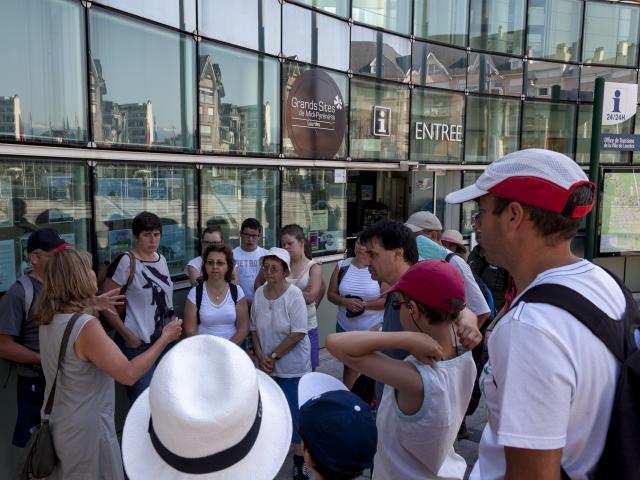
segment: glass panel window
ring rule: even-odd
[[[579,52],[580,32],[583,0],[530,0],[528,15],[527,53],[529,57],[558,60],[565,62],[579,62]]]
[[[462,157],[464,118],[464,94],[450,93],[415,88],[412,95],[410,143],[410,159],[424,162],[437,163],[461,163]]]
[[[413,83],[432,87],[456,90],[465,90],[466,86],[467,54],[465,50],[458,49],[422,42],[415,41],[412,47],[412,79]]]
[[[546,98],[557,100],[575,100],[578,98],[579,78],[579,66],[575,65],[544,62],[530,60],[525,63],[526,72],[527,96],[533,97]]]
[[[363,27],[354,26],[352,30],[351,43],[351,69],[354,73],[399,81],[408,82],[411,68],[411,44],[408,39]]]
[[[495,97],[488,97],[468,96],[466,108],[465,153],[465,161],[471,163],[488,163],[518,149],[518,131],[521,100]]]
[[[282,225],[291,224],[298,224],[303,228],[308,239],[314,256],[342,252],[346,247],[346,183],[336,183],[334,169],[311,169],[297,168],[283,170],[282,193]]]
[[[277,154],[279,147],[279,131],[280,119],[278,93],[279,75],[279,62],[275,59],[224,46],[202,41],[200,45],[199,64],[199,103],[200,147],[203,152],[213,152],[235,154]]]
[[[243,221],[247,218],[255,218],[261,223],[262,231],[258,244],[263,247],[268,248],[278,245],[280,240],[276,238],[279,227],[278,223],[279,213],[279,178],[277,169],[249,169],[212,166],[204,168],[201,173],[201,200],[202,210],[201,223],[203,227],[215,225],[219,225],[223,231],[226,244],[231,247],[239,246],[240,240],[240,228]]]
[[[348,101],[348,75],[312,67],[296,62],[287,62],[283,64],[284,72],[282,80],[282,97],[284,114],[283,151],[287,157],[337,159],[346,157],[347,120],[349,108]]]
[[[522,149],[531,148],[542,148],[563,153],[574,158],[573,143],[577,111],[577,105],[566,103],[524,101],[522,133]]]
[[[97,238],[98,263],[115,258],[120,252],[127,251],[135,246],[135,240],[131,231],[131,224],[134,217],[142,211],[149,211],[159,216],[162,222],[162,236],[158,252],[165,256],[172,276],[183,273],[187,262],[196,255],[195,243],[198,233],[195,229],[196,215],[195,169],[190,167],[150,164],[111,164],[99,163],[95,170],[94,180],[95,196],[95,227]]]
[[[466,46],[467,36],[467,0],[415,0],[414,27],[414,34],[419,37],[429,40],[450,44],[462,46]]]
[[[310,6],[318,10],[323,11],[346,18],[350,17],[349,16],[349,2],[346,0],[293,0],[294,2]]]
[[[187,36],[104,11],[96,7],[89,10],[91,41],[91,63],[90,67],[92,116],[95,140],[101,146],[126,146],[138,148],[156,148],[190,150],[194,148],[195,94],[194,90],[195,42]]]
[[[509,57],[471,52],[469,55],[469,62],[467,79],[469,91],[502,95],[509,95],[518,96],[522,94],[523,71],[523,63],[522,59]]]
[[[276,55],[280,54],[281,16],[281,6],[278,0],[198,0],[198,18],[200,34],[232,44]]]
[[[82,163],[38,161],[4,158],[0,165],[0,237],[0,292],[6,292],[18,277],[31,271],[33,267],[27,252],[27,241],[30,234],[39,228],[52,228],[59,232],[66,242],[90,251],[89,228],[91,209],[88,200],[88,185],[86,165]]]
[[[576,133],[577,140],[576,155],[576,161],[581,164],[589,165],[592,133],[592,127],[593,105],[589,104],[580,104],[579,107],[577,132]],[[601,164],[612,164],[629,163],[632,153],[619,151],[609,151],[600,149],[599,160]],[[629,134],[633,133],[633,118],[619,124],[613,125],[602,125],[602,134]],[[636,119],[636,125],[639,123]],[[634,158],[637,155],[633,154]],[[638,132],[636,127],[636,134]]]
[[[411,20],[412,0],[391,0],[371,2],[370,0],[352,0],[352,17],[355,21],[397,32],[409,35],[411,32]]]
[[[593,101],[593,93],[595,86],[595,79],[600,76],[605,78],[608,82],[631,83],[636,83],[638,77],[636,69],[630,69],[589,66],[582,66],[580,81],[580,100]]]
[[[350,151],[351,157],[355,159],[372,159],[398,161],[407,159],[408,149],[409,105],[409,90],[408,86],[394,85],[354,78],[351,84],[351,102]]]
[[[349,28],[348,23],[320,13],[315,11],[299,7],[286,3],[283,8],[283,52],[287,58],[311,63],[345,71],[349,68]]]
[[[139,16],[178,28],[185,31],[192,32],[196,27],[195,0],[178,1],[174,0],[99,0],[94,3],[100,3],[124,11],[130,12]]]
[[[470,7],[470,22],[469,47],[499,52],[515,55],[521,55],[523,51],[524,19],[525,15],[525,0],[471,0]]]
[[[469,236],[473,233],[472,212],[478,208],[477,201],[469,201],[463,203],[461,206],[461,214],[460,231],[464,237]],[[475,183],[482,173],[481,171],[464,171],[462,174],[462,189]]]
[[[637,63],[636,58],[637,54],[638,32],[640,21],[640,10],[635,6],[610,4],[612,3],[587,2],[585,20],[583,40],[583,51],[582,58],[585,63],[607,64],[633,66]]]
[[[0,49],[0,63],[2,70],[0,77],[0,140],[58,143],[87,143],[86,86],[83,7],[77,2],[58,0],[26,0],[20,1],[0,0]]]

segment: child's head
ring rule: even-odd
[[[306,463],[316,472],[316,478],[327,480],[347,480],[360,476],[363,470],[372,466],[377,444],[377,431],[370,407],[357,396],[347,390],[341,382],[326,374],[311,372],[301,378],[298,389],[300,435],[303,440]]]
[[[433,325],[453,322],[459,315],[465,304],[465,293],[463,277],[457,269],[446,261],[438,260],[426,260],[413,265],[387,293],[396,292],[396,301],[393,306],[401,310],[400,320],[404,329],[411,331],[424,331],[419,325],[423,322]],[[409,315],[401,314],[404,309]]]

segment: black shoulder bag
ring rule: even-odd
[[[56,388],[57,378],[66,350],[71,332],[76,322],[81,315],[81,312],[77,312],[70,319],[65,329],[62,340],[59,355],[57,369],[44,411],[44,415],[41,420],[41,424],[33,429],[30,439],[25,448],[26,453],[21,471],[23,479],[38,478],[48,477],[53,471],[58,460],[53,443],[53,440],[49,424],[49,420],[54,400]]]

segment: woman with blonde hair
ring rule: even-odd
[[[40,355],[46,381],[45,398],[48,398],[58,367],[58,357],[64,333],[70,320],[76,316],[57,378],[52,410],[49,419],[58,461],[55,469],[49,479],[124,479],[121,455],[114,424],[114,379],[127,386],[135,383],[154,363],[168,344],[180,337],[182,320],[177,319],[165,326],[159,339],[144,353],[129,361],[106,333],[99,320],[89,313],[97,288],[96,276],[91,267],[91,255],[82,250],[64,249],[50,256],[44,275],[44,286],[34,318],[39,325]]]

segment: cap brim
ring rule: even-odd
[[[409,223],[405,223],[404,225],[409,228],[412,232],[419,232],[423,230],[423,228],[417,226]]]
[[[457,191],[449,193],[445,198],[445,202],[451,204],[458,204],[473,200],[474,200],[487,194],[488,192],[483,190],[479,188],[474,184],[472,185]]]
[[[282,390],[269,376],[260,371],[256,371],[263,409],[260,431],[253,447],[244,458],[229,468],[208,474],[189,474],[183,473],[166,464],[157,453],[151,442],[148,431],[150,413],[148,388],[140,395],[131,408],[126,419],[122,439],[123,461],[126,473],[131,480],[195,479],[200,480],[245,478],[270,480],[277,475],[289,451],[292,432],[292,422],[287,401]]]
[[[310,372],[301,377],[298,387],[298,407],[300,408],[308,401],[327,392],[332,391],[343,390],[348,391],[347,387],[340,381],[334,377],[320,372]]]

